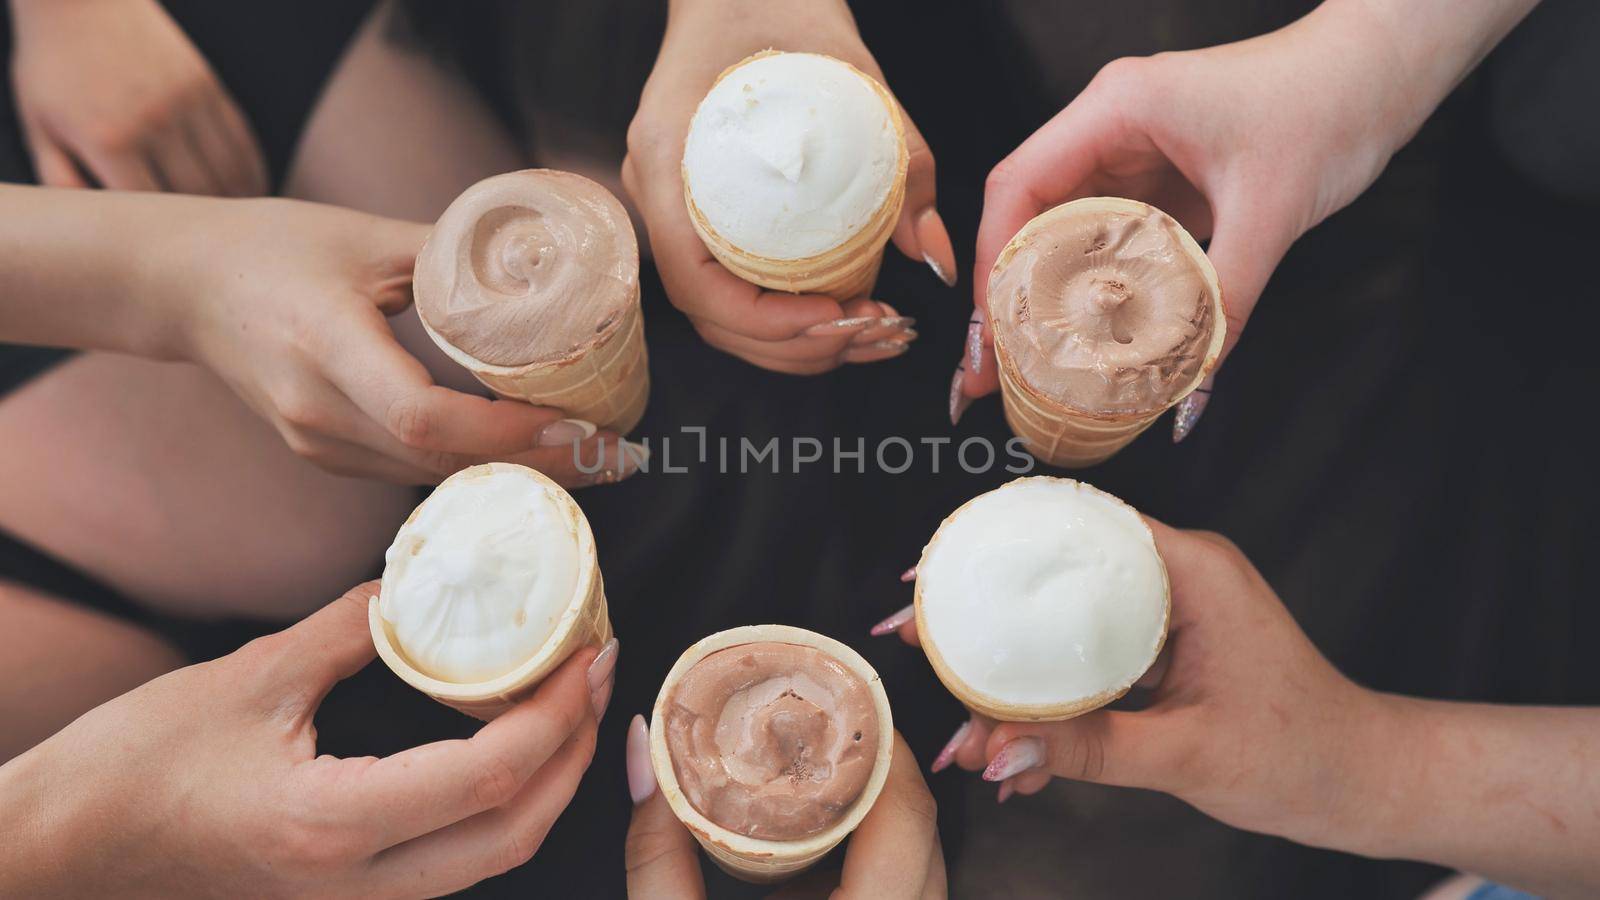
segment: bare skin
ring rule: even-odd
[[[152,608],[184,614],[290,619],[310,611],[303,598],[325,596],[370,574],[417,495],[406,485],[437,479],[475,460],[444,447],[409,448],[385,426],[319,386],[329,382],[291,354],[254,355],[242,344],[213,342],[215,369],[180,361],[159,323],[176,318],[150,315],[172,299],[171,291],[153,291],[143,306],[98,285],[93,276],[109,254],[88,250],[50,273],[38,255],[18,254],[25,266],[5,273],[56,295],[10,289],[17,316],[0,313],[6,339],[118,351],[82,353],[0,400],[0,530],[18,536]],[[369,22],[336,73],[304,136],[289,181],[290,192],[427,223],[473,180],[522,165],[515,147],[468,91],[423,59],[394,49]],[[409,309],[393,318],[392,358],[409,379],[463,392],[444,405],[469,412],[462,435],[487,457],[519,459],[571,485],[580,481],[567,446],[534,451],[540,429],[560,412],[500,403],[486,418],[482,386],[436,351]],[[25,747],[99,702],[179,663],[169,649],[128,639],[129,661],[107,667],[124,675],[82,692],[60,678],[47,679],[28,700],[27,709],[54,710],[12,734]],[[16,617],[0,607],[4,645],[31,648],[42,658],[72,661],[101,620],[62,610],[58,616]],[[362,289],[342,296],[365,332],[319,324],[311,332],[382,341],[389,331]],[[427,229],[420,224],[374,229],[368,219],[333,231],[384,242],[413,254]],[[216,261],[214,234],[238,234],[183,208],[173,218],[200,226],[181,247],[209,247],[210,254],[182,253],[182,265]],[[159,224],[135,210],[137,226],[92,239],[94,248],[130,248]],[[307,311],[327,310],[332,286],[326,282],[299,293]],[[300,214],[280,201],[249,201],[273,204],[289,233],[306,230]],[[372,364],[345,350],[324,357],[355,372],[373,372]],[[23,656],[0,651],[0,679],[22,677]],[[41,203],[44,192],[2,187],[20,202]],[[0,701],[0,716],[10,723],[27,711]],[[455,141],[415,142],[417,128]],[[265,389],[268,370],[294,391]],[[257,299],[275,304],[294,292],[280,290]],[[115,627],[94,641],[110,645],[123,631]],[[304,274],[313,267],[300,260],[284,270]],[[228,289],[205,293],[210,310]],[[205,203],[212,201],[149,197],[154,202]],[[92,203],[106,195],[72,194],[75,201]],[[327,468],[396,482],[344,477]],[[346,165],[370,150],[369,165]],[[417,157],[405,147],[435,148]],[[179,271],[185,285],[200,277]],[[260,225],[265,213],[242,217]],[[389,405],[374,393],[373,409]],[[307,402],[282,406],[284,396]]]
[[[1313,845],[1371,856],[1420,860],[1478,874],[1544,896],[1592,896],[1600,887],[1600,867],[1592,851],[1600,840],[1600,710],[1444,702],[1385,694],[1357,685],[1334,668],[1304,634],[1267,582],[1238,548],[1219,535],[1180,530],[1149,522],[1172,581],[1172,618],[1166,650],[1140,685],[1151,688],[1151,704],[1137,712],[1105,708],[1059,723],[1024,724],[975,719],[959,731],[942,757],[1000,784],[1001,795],[1037,793],[1054,777],[1163,791],[1228,824]],[[913,623],[899,627],[901,638],[917,642]]]
[[[0,732],[0,765],[66,725],[80,713],[186,663],[179,651],[145,630],[124,621],[61,602],[55,598],[18,585],[0,582],[0,618],[7,626],[0,629],[0,659],[6,660],[6,728]],[[93,666],[81,665],[83,659],[94,659]],[[70,646],[70,655],[61,651]]]

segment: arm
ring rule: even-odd
[[[428,227],[316,204],[274,199],[229,200],[145,193],[87,192],[0,185],[0,322],[0,340],[99,349],[198,363],[218,375],[299,454],[332,471],[408,483],[433,483],[467,465],[491,459],[529,464],[569,487],[595,482],[608,467],[625,477],[638,469],[635,454],[621,450],[618,435],[564,420],[559,410],[458,392],[434,384],[427,369],[399,345],[385,317],[403,311],[411,302],[411,271]],[[584,474],[575,460],[598,460],[602,443],[609,466]]]
[[[332,685],[362,669],[373,657],[366,606],[378,587],[371,581],[284,632],[258,640],[221,659],[177,670],[92,710],[58,733],[0,768],[1,897],[242,895],[439,896],[525,862],[567,805],[592,757],[596,727],[613,676],[588,672],[595,651],[581,649],[523,701],[466,739],[437,742],[384,757],[342,759],[318,754],[313,717]]]
[[[159,258],[179,249],[177,236],[204,222],[214,204],[178,195],[149,196],[116,192],[94,194],[0,184],[0,259],[0,341],[116,351],[169,360],[179,356],[179,293],[163,289],[163,276],[189,265],[192,260]],[[190,255],[205,245],[193,244]]]
[[[1001,796],[1036,793],[1055,777],[1164,791],[1228,825],[1367,856],[1416,859],[1475,873],[1521,888],[1556,895],[1590,895],[1600,889],[1600,710],[1451,703],[1393,696],[1364,688],[1344,677],[1318,652],[1264,579],[1237,547],[1218,535],[1178,530],[1150,521],[1172,585],[1172,614],[1167,648],[1138,686],[1150,691],[1150,703],[1137,713],[1108,707],[1064,722],[1028,725],[975,718],[959,730],[935,767],[954,762],[1000,785]],[[901,637],[915,643],[914,622],[897,625]]]
[[[1211,239],[1207,251],[1223,287],[1229,329],[1223,359],[1233,350],[1274,268],[1297,238],[1364,192],[1448,93],[1535,4],[1536,0],[1328,0],[1304,18],[1274,33],[1219,47],[1116,60],[1106,66],[1083,92],[993,169],[987,182],[976,256],[975,302],[978,312],[950,402],[953,416],[973,398],[998,390],[992,335],[986,324],[987,274],[1004,245],[1032,216],[1071,199],[1108,194],[1151,202],[1174,216],[1197,237]],[[1173,437],[1181,440],[1197,420],[1208,393],[1195,392],[1180,404]]]
[[[1593,849],[1600,845],[1600,710],[1438,702],[1398,697],[1380,698],[1395,726],[1391,744],[1370,747],[1361,755],[1372,771],[1372,817],[1366,824],[1350,823],[1333,846],[1366,855],[1425,860],[1554,897],[1600,892],[1600,868]]]

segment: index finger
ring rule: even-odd
[[[585,673],[597,653],[590,647],[575,653],[537,688],[534,694],[490,722],[469,739],[434,742],[379,759],[331,760],[335,780],[327,795],[330,803],[347,820],[381,829],[375,850],[385,848],[434,831],[511,801],[522,788],[593,714]]]
[[[937,843],[937,806],[918,769],[917,761],[897,731],[889,775],[881,794],[852,837],[846,854],[838,897],[879,899],[895,897],[920,898],[930,873],[943,867]]]
[[[1051,207],[1086,194],[1086,189],[1099,164],[1101,144],[1110,136],[1114,120],[1096,94],[1087,90],[1037,130],[992,170],[986,183],[975,256],[974,291],[976,306],[987,311],[987,286],[989,274],[1002,249],[1030,219]]]
[[[423,364],[403,349],[382,321],[372,324],[383,332],[362,337],[369,346],[340,355],[362,364],[347,364],[327,373],[331,381],[369,418],[410,449],[477,457],[494,457],[534,450],[545,427],[563,417],[559,410],[507,399],[489,399],[436,385]]]
[[[664,287],[675,306],[687,315],[711,320],[729,331],[762,341],[786,340],[799,336],[808,327],[844,317],[839,301],[818,294],[791,294],[765,290],[732,274],[713,257],[692,226],[683,199],[679,170],[672,168],[672,190],[653,188],[640,204],[645,220],[652,252]]]

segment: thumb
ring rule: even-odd
[[[341,597],[300,622],[271,637],[276,664],[268,674],[301,695],[299,699],[304,709],[314,709],[335,683],[355,674],[374,658],[375,651],[368,624],[369,604],[376,602],[381,582],[373,580],[352,588]]]
[[[893,242],[908,258],[925,262],[943,283],[952,288],[956,283],[958,272],[952,241],[935,205],[936,195],[935,161],[927,142],[902,109],[901,114],[908,154],[905,195],[900,217],[893,235]]]
[[[432,229],[429,225],[390,219],[380,219],[370,232],[372,258],[377,275],[372,297],[374,303],[384,315],[389,316],[403,311],[413,302],[412,285],[417,256]]]
[[[989,763],[982,776],[986,781],[999,782],[1036,769],[1058,777],[1117,786],[1164,789],[1169,785],[1181,757],[1177,756],[1179,744],[1161,714],[1100,710],[1062,722],[1031,724],[1007,723],[995,728],[984,750]]]
[[[1292,243],[1292,230],[1283,223],[1283,216],[1267,206],[1239,200],[1218,203],[1212,237],[1206,254],[1216,272],[1221,291],[1227,331],[1218,366],[1237,344],[1244,328],[1273,272]]]
[[[643,717],[636,715],[630,724],[627,739],[626,765],[630,795],[635,805],[626,838],[625,859],[628,895],[637,898],[705,898],[705,886],[700,871],[697,845],[688,831],[677,818],[657,786],[650,757],[648,731]]]

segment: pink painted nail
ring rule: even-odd
[[[1003,746],[982,774],[984,780],[995,782],[1003,781],[1024,771],[1037,767],[1045,761],[1045,746],[1043,740],[1037,737],[1028,736],[1014,739]]]
[[[952,737],[941,750],[929,768],[932,773],[937,773],[948,767],[953,762],[956,755],[969,733],[973,722],[969,719],[958,728]]]
[[[980,374],[983,356],[982,328],[986,320],[986,312],[981,308],[975,310],[969,324],[966,346],[968,367],[974,375]]]
[[[974,400],[962,391],[965,371],[965,361],[956,368],[951,385],[949,400],[949,414],[951,423],[953,427],[959,424],[959,421]]]
[[[916,578],[917,572],[916,567],[910,567],[901,574],[900,579],[901,583],[908,583],[914,581]]]
[[[914,619],[915,615],[914,605],[908,605],[874,626],[870,632],[870,636],[882,636],[895,631]]]
[[[1008,780],[1002,783],[998,790],[997,799],[997,803],[1002,804],[1006,802],[1014,793],[1014,788],[1012,782]]]
[[[552,422],[542,428],[536,438],[535,447],[565,446],[588,439],[596,433],[597,428],[593,423],[579,419],[567,418]]]
[[[635,805],[642,803],[655,793],[657,786],[650,757],[648,731],[643,715],[635,715],[630,724],[626,740],[626,771],[630,797]]]
[[[603,714],[610,695],[611,684],[620,645],[618,639],[614,637],[607,641],[589,667],[586,677],[592,704],[596,717],[600,718]]]

